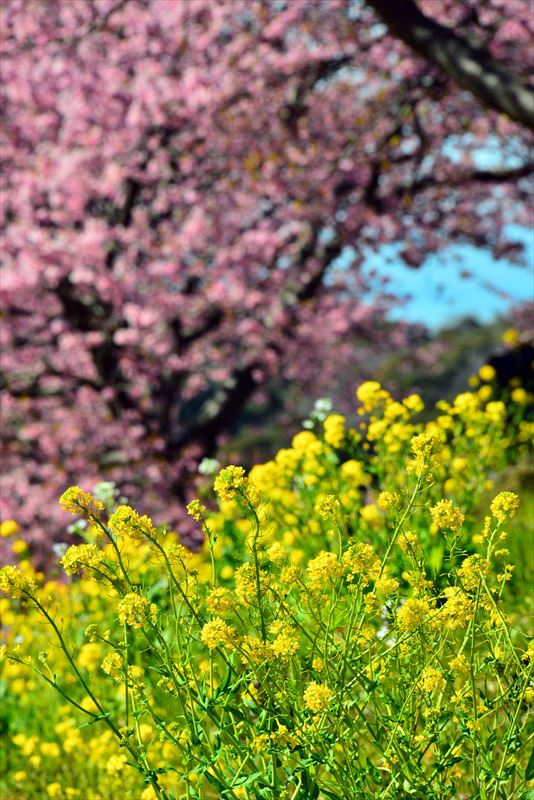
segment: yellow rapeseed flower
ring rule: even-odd
[[[360,576],[364,581],[364,583],[368,583],[369,579],[377,579],[380,571],[380,561],[371,544],[360,542],[349,547],[342,555],[342,564],[347,573],[347,580],[352,581],[355,576]]]
[[[453,630],[460,627],[465,627],[472,618],[474,613],[474,606],[473,602],[459,587],[449,586],[444,589],[444,593],[447,599],[442,607],[436,624],[440,625],[444,623],[448,628]]]
[[[532,396],[522,387],[518,387],[513,390],[511,394],[511,398],[514,403],[521,404],[526,404],[530,400]]]
[[[127,505],[120,505],[110,517],[108,523],[109,527],[114,535],[118,537],[123,537],[138,543],[142,542],[146,537],[155,538],[157,533],[152,521],[148,516],[141,516],[133,509]]]
[[[324,421],[323,425],[324,429],[324,439],[332,448],[340,448],[344,441],[346,433],[345,428],[346,418],[339,414],[330,414]]]
[[[453,658],[449,663],[450,670],[454,673],[461,677],[467,677],[470,673],[470,665],[465,655],[461,654]]]
[[[324,589],[328,586],[329,582],[339,577],[342,573],[342,567],[335,553],[323,551],[317,555],[314,559],[310,560],[307,566],[307,576],[308,574],[307,584],[312,591],[316,591]]]
[[[102,649],[100,644],[93,642],[89,642],[82,645],[79,652],[77,661],[79,667],[86,669],[90,672],[95,672],[101,660]]]
[[[397,624],[400,630],[407,631],[413,630],[420,626],[425,622],[429,615],[431,610],[430,605],[427,599],[409,598],[397,611]]]
[[[411,438],[410,446],[414,457],[408,464],[406,469],[409,474],[414,474],[418,477],[425,477],[433,470],[436,465],[435,455],[439,448],[440,444],[438,436],[434,433],[426,431]]]
[[[249,562],[244,562],[235,572],[235,590],[236,594],[245,604],[250,605],[256,601],[257,586],[256,583],[256,572],[253,564]],[[259,576],[260,590],[263,594],[268,589],[270,581],[270,574],[261,568]]]
[[[220,471],[214,482],[214,490],[222,501],[234,499],[237,495],[245,489],[247,482],[244,467],[231,465]]]
[[[287,659],[295,654],[299,647],[299,638],[298,633],[294,627],[289,623],[284,621],[276,621],[270,627],[270,632],[275,638],[272,643],[273,656]]]
[[[519,507],[519,498],[517,494],[509,491],[505,491],[498,494],[491,503],[490,508],[493,516],[501,523],[503,523],[515,516]]]
[[[124,767],[126,765],[127,759],[126,755],[122,754],[113,754],[108,760],[106,764],[106,770],[109,775],[114,775],[120,772]]]
[[[334,517],[340,506],[339,500],[337,499],[335,495],[330,494],[328,495],[320,495],[317,499],[314,510],[320,516],[324,519],[328,519]]]
[[[77,516],[82,515],[94,520],[100,519],[100,512],[104,510],[104,503],[95,499],[90,493],[84,492],[79,486],[72,486],[65,491],[60,497],[59,502],[63,509]]]
[[[12,552],[16,555],[21,555],[28,550],[28,544],[24,540],[18,539],[13,541],[11,545]]]
[[[72,545],[61,558],[60,562],[63,568],[69,576],[78,572],[84,572],[86,576],[91,577],[91,569],[102,569],[102,563],[105,559],[104,553],[94,544],[83,544],[79,545]]]
[[[112,677],[117,681],[121,681],[123,677],[124,663],[122,656],[118,652],[114,652],[107,655],[102,662],[101,667],[104,672]]]
[[[341,475],[347,484],[355,486],[367,486],[371,481],[371,476],[366,473],[364,463],[351,459],[342,464],[340,470]]]
[[[12,520],[6,520],[0,523],[0,538],[5,538],[13,535],[17,533],[20,529],[20,527],[16,521]]]
[[[433,523],[440,529],[449,529],[455,531],[459,530],[463,523],[465,516],[450,500],[440,500],[437,504],[430,508],[430,512]]]
[[[445,680],[441,672],[433,667],[427,666],[423,670],[418,681],[418,688],[425,693],[430,693],[434,691],[442,691],[445,686]]]
[[[292,442],[292,447],[297,451],[305,451],[313,444],[318,443],[317,437],[310,431],[301,431],[293,437]]]
[[[142,628],[148,623],[155,623],[157,614],[157,608],[155,604],[150,602],[147,598],[135,592],[130,592],[122,598],[117,607],[118,618],[121,624],[126,624],[136,628]]]
[[[18,598],[24,595],[30,595],[35,592],[36,588],[35,582],[32,578],[28,577],[17,567],[10,565],[0,568],[0,591],[12,598]]]
[[[381,510],[385,511],[389,510],[398,504],[399,498],[397,494],[392,493],[388,491],[382,491],[378,496],[377,501],[377,505]]]
[[[491,382],[495,378],[496,374],[495,368],[488,364],[485,364],[479,369],[478,374],[481,380],[485,382]]]
[[[486,414],[490,420],[496,424],[499,424],[505,421],[506,415],[506,408],[505,404],[501,401],[488,402],[485,408]]]
[[[476,589],[481,579],[489,573],[490,566],[487,560],[483,558],[480,554],[475,554],[464,559],[458,571],[458,574],[462,581],[464,588],[470,592]]]
[[[516,347],[519,343],[520,339],[519,334],[517,330],[513,328],[508,328],[510,329],[505,330],[502,336],[502,342],[510,347]]]
[[[333,691],[326,686],[319,684],[314,681],[311,681],[305,690],[303,695],[306,708],[316,713],[321,713],[327,710],[333,697]]]
[[[196,498],[187,505],[187,513],[194,518],[197,522],[201,522],[206,511],[206,507]]]
[[[405,398],[402,402],[408,410],[415,414],[419,413],[424,410],[425,406],[423,401],[421,397],[417,394],[413,394]]]
[[[356,396],[367,412],[373,410],[384,403],[390,398],[390,394],[382,388],[379,382],[373,381],[366,381],[356,388]]]
[[[235,647],[236,631],[232,628],[221,618],[214,618],[204,625],[201,632],[201,640],[210,650],[214,649],[220,645],[223,645],[231,648]]]
[[[284,560],[287,556],[287,552],[285,548],[278,542],[276,542],[272,545],[271,545],[267,551],[267,555],[270,561],[277,563]]]
[[[41,753],[45,756],[51,758],[58,758],[61,752],[58,744],[54,742],[43,742],[40,747]]]
[[[228,589],[223,587],[215,587],[210,591],[206,601],[206,606],[211,613],[220,614],[232,609],[236,607],[239,603],[239,601],[235,594]]]

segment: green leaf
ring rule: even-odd
[[[230,684],[233,673],[234,674],[232,669],[229,669],[222,685],[216,688],[213,694],[213,700],[216,701],[220,696],[225,694]]]
[[[334,793],[323,786],[320,787],[321,794],[328,798],[331,798],[331,800],[340,800],[340,796],[338,793]]]
[[[440,571],[443,563],[444,550],[443,546],[435,546],[429,550],[427,563],[431,570],[436,573]]]
[[[222,796],[224,796],[226,789],[223,783],[216,778],[213,774],[207,770],[203,773],[205,777],[211,785],[218,789]]]
[[[108,712],[102,714],[95,717],[88,722],[80,724],[78,727],[80,729],[88,727],[95,724],[95,723],[106,719],[110,716]]]
[[[488,738],[485,747],[486,750],[491,750],[495,746],[497,739],[497,731],[492,731],[492,732]]]
[[[251,774],[242,776],[236,781],[233,783],[231,788],[242,786],[247,786],[252,783],[263,774],[260,772],[256,772]]]

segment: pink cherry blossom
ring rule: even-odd
[[[518,258],[506,235],[507,225],[528,223],[527,188],[531,134],[507,118],[488,109],[388,32],[369,5],[343,0],[284,2],[268,0],[75,0],[7,0],[2,5],[2,202],[0,213],[4,243],[2,288],[3,456],[2,517],[15,517],[37,541],[64,538],[65,521],[54,500],[71,482],[89,488],[100,479],[116,480],[124,494],[153,512],[158,522],[183,520],[180,510],[199,458],[212,452],[251,398],[274,377],[294,381],[316,397],[346,373],[355,381],[372,361],[364,354],[406,343],[408,326],[383,327],[384,314],[399,288],[394,281],[372,305],[365,297],[369,279],[361,271],[362,263],[387,244],[400,243],[401,258],[414,269],[450,243],[467,242]],[[528,73],[530,0],[420,0],[421,9],[444,25],[457,25],[517,75]],[[476,156],[488,141],[504,155],[501,169],[481,168]],[[340,268],[339,257],[349,252],[353,255]]]

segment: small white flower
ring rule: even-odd
[[[220,462],[214,458],[204,458],[200,463],[198,468],[198,472],[203,475],[213,475],[218,472],[221,466]]]

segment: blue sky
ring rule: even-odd
[[[489,322],[510,310],[515,304],[534,300],[534,230],[511,224],[506,231],[510,238],[524,243],[526,266],[519,266],[505,259],[496,260],[489,251],[471,246],[451,246],[438,255],[431,255],[419,270],[409,269],[397,256],[393,245],[369,259],[369,268],[374,267],[380,275],[391,277],[390,289],[397,294],[410,296],[405,303],[392,311],[391,318],[423,323],[434,330],[468,316],[482,322]],[[527,155],[514,137],[503,142],[491,136],[484,145],[470,150],[475,165],[482,169],[514,168],[523,164]],[[454,137],[447,143],[444,151],[453,162],[461,158],[464,147],[473,144],[468,134],[462,138]],[[471,277],[461,277],[461,271],[468,271]]]
[[[518,226],[510,226],[509,233],[517,240],[525,243],[528,266],[519,266],[504,259],[497,260],[487,251],[471,246],[451,246],[440,254],[430,256],[420,269],[415,270],[405,266],[396,255],[394,245],[387,248],[369,258],[369,268],[375,268],[379,276],[388,276],[392,279],[388,286],[393,293],[408,297],[405,303],[391,311],[391,318],[423,323],[434,330],[467,316],[482,322],[488,322],[508,311],[517,303],[534,300],[534,232]],[[465,278],[460,275],[463,270],[470,272],[470,277]]]
[[[523,243],[525,248],[525,264],[520,266],[505,259],[495,259],[489,250],[467,245],[452,245],[440,253],[431,255],[419,269],[408,268],[398,254],[401,246],[393,244],[384,246],[379,252],[370,254],[363,270],[375,270],[377,274],[376,291],[380,291],[380,277],[389,277],[388,292],[407,298],[404,303],[395,307],[389,314],[391,319],[423,324],[435,331],[468,316],[484,324],[511,310],[515,304],[534,301],[534,229],[510,224],[505,231],[511,240]],[[481,169],[495,169],[514,168],[523,164],[528,156],[521,143],[512,138],[503,142],[490,136],[483,147],[477,147],[468,133],[462,138],[452,137],[443,150],[453,163],[462,157],[464,147],[468,147],[475,166]],[[338,264],[341,268],[350,264],[353,254],[347,247],[340,257]],[[462,277],[462,272],[469,273],[469,277]],[[373,291],[367,298],[372,299]]]

